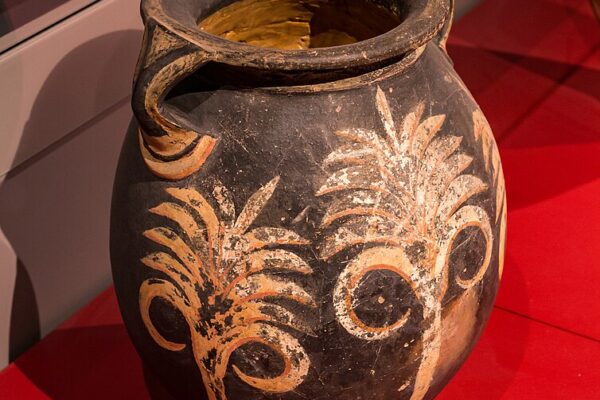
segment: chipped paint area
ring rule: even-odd
[[[326,212],[321,224],[324,233],[319,244],[319,256],[327,261],[357,244],[366,248],[348,263],[340,274],[333,295],[333,303],[338,321],[348,333],[367,341],[381,340],[403,330],[412,310],[381,326],[370,325],[361,320],[355,311],[357,305],[355,298],[363,278],[374,270],[386,270],[398,275],[407,283],[423,310],[421,325],[423,348],[411,398],[415,400],[425,396],[431,384],[440,359],[444,329],[442,314],[442,301],[450,284],[454,284],[464,289],[469,289],[480,283],[490,264],[494,239],[488,214],[481,206],[464,203],[489,189],[480,177],[464,173],[474,159],[461,150],[461,136],[440,135],[446,116],[442,114],[426,116],[424,104],[417,104],[397,125],[385,93],[377,87],[375,102],[381,121],[382,132],[353,128],[336,132],[342,143],[325,158],[323,166],[332,172],[315,194],[326,199]],[[449,282],[450,257],[457,234],[469,227],[477,227],[485,238],[485,255],[472,278],[456,277],[456,282]],[[493,177],[502,177],[496,149],[492,147],[484,151],[484,158],[496,172]],[[418,257],[412,260],[408,257],[409,247],[422,247]],[[473,118],[477,136],[484,138],[481,120]],[[487,135],[485,146],[494,144]],[[410,383],[405,383],[398,391],[406,389]],[[476,303],[469,312],[475,312]]]
[[[500,156],[490,125],[480,109],[476,109],[472,115],[475,138],[481,143],[486,171],[492,174],[492,178],[495,186],[495,218],[497,224],[500,220],[499,246],[499,276],[501,279],[503,271],[506,240],[507,208],[505,183]]]
[[[156,27],[152,35],[148,52],[144,61],[144,67],[150,66],[160,58],[166,55],[172,51],[183,47],[187,44],[184,40],[177,36],[169,34],[161,27]]]
[[[160,102],[179,80],[191,73],[206,61],[206,54],[200,50],[192,51],[185,50],[189,44],[186,40],[166,27],[158,25],[151,30],[145,29],[144,43],[134,78],[133,110],[141,127],[138,132],[139,140],[139,148],[147,168],[158,177],[170,180],[178,180],[189,176],[198,171],[205,162],[217,143],[217,139],[184,127],[169,114],[164,112],[164,107]],[[173,58],[174,53],[179,55]]]
[[[163,337],[152,321],[150,306],[155,299],[162,299],[180,311],[188,324],[193,353],[204,382],[210,400],[226,400],[224,380],[231,355],[238,348],[249,343],[259,343],[269,347],[283,360],[284,368],[279,376],[262,378],[249,375],[233,364],[233,372],[246,384],[267,392],[280,393],[293,390],[305,379],[310,367],[309,357],[297,339],[283,327],[308,335],[314,335],[310,325],[282,306],[269,301],[274,298],[286,299],[310,308],[316,308],[312,295],[294,281],[274,275],[274,271],[287,271],[308,275],[312,273],[312,268],[293,251],[272,248],[279,245],[303,246],[309,243],[293,231],[282,228],[260,227],[250,230],[250,226],[265,207],[275,190],[279,181],[277,176],[252,195],[237,217],[231,192],[218,182],[213,189],[213,197],[218,206],[218,211],[194,188],[168,188],[167,192],[173,200],[149,209],[151,213],[167,218],[179,226],[177,232],[169,228],[159,227],[144,231],[144,237],[161,246],[162,250],[148,255],[141,260],[142,264],[161,273],[163,278],[149,278],[140,286],[139,301],[141,316],[149,334],[160,347],[170,351],[179,351],[187,347],[186,343],[174,343]]]

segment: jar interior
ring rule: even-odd
[[[288,50],[301,50],[313,48],[331,47],[350,44],[366,40],[385,33],[398,26],[402,21],[402,8],[391,7],[368,0],[240,0],[217,9],[207,17],[198,21],[199,30],[234,41],[261,47]]]

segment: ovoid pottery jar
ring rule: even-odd
[[[396,27],[375,37],[333,47],[284,50],[231,41],[200,29],[198,23],[228,3],[214,0],[146,0],[142,2],[145,36],[135,77],[132,105],[135,116],[125,139],[116,177],[112,210],[111,253],[115,287],[125,325],[149,372],[177,399],[383,400],[433,398],[457,371],[478,338],[489,316],[502,272],[506,219],[505,189],[499,155],[487,121],[453,68],[444,47],[451,21],[452,0],[379,0],[379,4],[402,20]]]

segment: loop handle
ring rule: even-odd
[[[175,180],[183,179],[197,171],[204,163],[218,140],[210,136],[200,134],[190,127],[182,125],[181,118],[175,118],[175,113],[163,103],[165,97],[174,86],[208,62],[208,53],[179,35],[153,18],[147,18],[143,44],[135,74],[132,101],[132,108],[140,127],[139,135],[141,152],[148,168],[156,175],[164,179]]]

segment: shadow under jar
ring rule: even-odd
[[[146,0],[141,3],[146,32],[134,81],[133,108],[135,117],[127,133],[114,186],[111,232],[111,256],[115,286],[126,327],[149,371],[176,398],[233,400],[276,399],[388,400],[433,398],[459,368],[481,333],[489,315],[502,271],[506,224],[504,180],[497,148],[487,121],[454,70],[444,48],[454,8],[451,0],[341,1],[305,0],[245,0],[235,3],[207,0]]]

